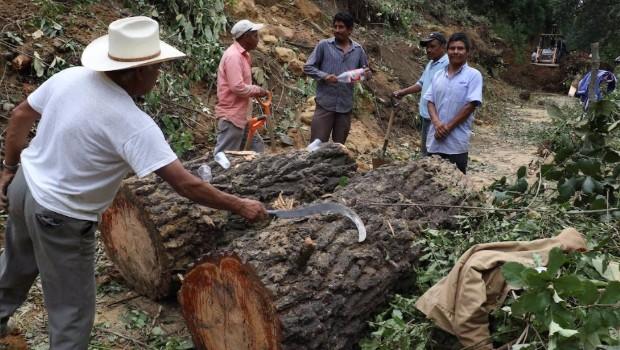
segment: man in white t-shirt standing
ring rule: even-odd
[[[95,285],[94,270],[95,234],[98,218],[111,203],[124,177],[131,171],[142,177],[154,172],[165,180],[180,194],[200,204],[234,212],[249,220],[259,220],[266,216],[265,207],[259,202],[223,193],[189,173],[177,158],[154,121],[136,106],[131,97],[143,95],[153,88],[157,79],[161,62],[183,57],[183,53],[159,40],[159,24],[148,17],[130,17],[110,23],[108,34],[88,44],[82,56],[83,67],[75,67],[64,70],[46,81],[12,112],[5,140],[5,155],[0,183],[0,205],[9,207],[4,251],[0,257],[0,336],[6,335],[8,319],[24,301],[35,278],[40,274],[49,321],[50,349],[87,349],[95,313]],[[39,119],[36,135],[28,145],[28,132]]]

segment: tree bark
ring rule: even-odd
[[[133,289],[142,294],[154,299],[166,297],[178,289],[177,277],[185,273],[199,258],[219,244],[226,244],[235,238],[243,235],[253,227],[236,215],[194,204],[187,199],[180,196],[157,176],[152,175],[141,179],[134,177],[125,180],[111,206],[103,215],[100,229],[107,254]],[[195,172],[205,161],[211,167],[213,174],[212,184],[226,192],[267,202],[271,201],[280,195],[298,202],[308,202],[333,191],[343,177],[348,177],[356,172],[356,164],[344,147],[336,145],[326,145],[314,152],[297,151],[284,154],[254,156],[250,155],[230,156],[232,165],[226,172],[214,161],[208,161],[203,157],[184,164],[189,170]]]
[[[425,227],[451,227],[458,208],[439,208],[398,205],[406,202],[449,205],[462,205],[467,193],[461,173],[451,165],[435,158],[426,158],[412,163],[387,165],[353,179],[343,188],[338,189],[329,200],[347,205],[358,213],[366,225],[368,236],[364,242],[358,244],[355,226],[346,218],[330,215],[292,220],[274,220],[268,226],[257,229],[213,249],[206,260],[191,270],[184,280],[179,295],[183,313],[197,349],[221,350],[244,349],[338,350],[354,348],[364,334],[368,320],[384,308],[392,294],[409,290],[414,279],[413,268],[419,253],[413,242]]]

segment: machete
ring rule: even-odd
[[[366,230],[364,224],[358,214],[351,209],[341,204],[335,203],[321,203],[317,204],[314,204],[289,210],[267,210],[268,214],[282,219],[305,217],[312,215],[333,213],[342,215],[350,219],[356,226],[358,233],[358,242],[363,242],[366,237]]]

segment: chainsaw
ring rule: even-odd
[[[255,98],[260,105],[262,114],[256,117],[252,117],[248,122],[246,127],[247,131],[247,135],[245,143],[244,150],[250,150],[255,133],[260,129],[264,127],[271,115],[272,94],[271,91],[268,91],[268,95],[264,98]]]

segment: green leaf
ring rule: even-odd
[[[559,107],[559,106],[555,104],[549,103],[550,104],[546,104],[546,110],[548,115],[553,119],[558,119],[563,120],[564,116],[562,111]]]
[[[538,272],[536,269],[528,268],[522,272],[522,277],[525,282],[527,287],[531,289],[546,289],[552,279],[550,274],[546,271]]]
[[[161,327],[157,326],[157,327],[152,328],[151,333],[152,335],[157,336],[161,336],[165,334],[165,333]]]
[[[565,275],[560,277],[553,282],[554,287],[558,294],[563,298],[565,298],[573,296],[580,292],[582,288],[582,285],[580,280],[577,276],[573,274]]]
[[[569,327],[575,323],[576,317],[575,315],[560,303],[556,302],[556,303],[552,304],[550,308],[550,315],[553,320],[564,327]]]
[[[595,210],[599,210],[607,208],[607,202],[605,197],[601,195],[597,195],[595,199],[591,202],[590,207],[590,209]]]
[[[561,179],[563,175],[564,174],[562,170],[553,164],[545,164],[541,166],[541,171],[544,178],[549,180],[553,180],[557,181]]]
[[[615,304],[620,302],[620,282],[614,281],[610,281],[598,302],[600,304]]]
[[[521,275],[526,268],[526,266],[516,262],[507,262],[501,267],[501,271],[507,283],[511,286],[515,288],[522,288],[526,285]]]
[[[33,67],[35,71],[37,77],[41,77],[45,74],[45,69],[44,64],[39,54],[35,50],[34,55]]]
[[[555,276],[561,267],[561,266],[565,264],[568,260],[560,248],[554,247],[550,252],[547,267],[547,271],[551,276]]]
[[[527,167],[525,166],[520,166],[517,172],[517,178],[519,179],[525,177],[527,174]]]
[[[607,131],[609,133],[613,131],[615,129],[620,125],[620,120],[616,121],[610,125],[608,126]]]
[[[591,176],[595,176],[600,175],[601,165],[600,161],[590,158],[582,158],[577,161],[577,165],[580,170],[581,170],[583,174]]]
[[[599,293],[596,285],[589,280],[585,280],[581,282],[582,286],[581,292],[574,296],[583,304],[586,305],[590,305],[595,303],[599,297]]]
[[[606,149],[603,157],[603,161],[607,163],[615,163],[620,161],[620,153],[612,149]]]
[[[603,315],[601,313],[599,309],[595,308],[590,308],[586,314],[585,321],[583,326],[583,330],[587,333],[591,334],[592,333],[596,333],[596,331],[602,328],[604,323]]]
[[[540,314],[544,312],[548,306],[553,303],[551,295],[549,290],[544,290],[533,293],[529,292],[525,293],[514,302],[511,307],[512,312],[516,315],[523,315],[526,313],[531,313]]]
[[[584,181],[581,188],[584,193],[591,194],[594,192],[596,186],[595,185],[594,181],[591,176],[587,176]]]
[[[558,185],[558,191],[560,195],[559,198],[562,201],[566,201],[570,199],[575,194],[576,180],[573,176],[569,179],[565,179],[562,183]]]
[[[608,117],[612,115],[613,113],[617,111],[618,107],[615,103],[609,100],[604,99],[596,102],[592,104],[591,109],[593,111],[594,115],[599,115]]]
[[[513,187],[513,190],[520,193],[523,193],[527,191],[529,185],[526,179],[522,177],[518,179]]]
[[[560,325],[553,321],[552,320],[549,326],[549,336],[551,336],[555,334],[559,334],[560,336],[567,337],[571,337],[579,333],[577,330],[567,329],[562,328]]]

